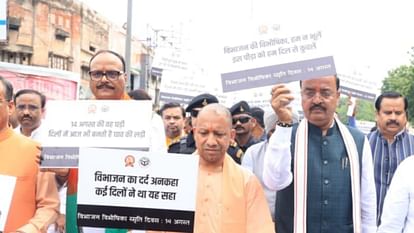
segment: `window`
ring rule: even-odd
[[[49,66],[50,68],[54,68],[64,70],[69,70],[69,65],[70,63],[69,58],[65,57],[50,53],[49,56]]]
[[[0,61],[5,62],[11,63],[18,64],[30,65],[31,58],[31,54],[22,52],[12,52],[4,50],[2,50],[0,54]]]

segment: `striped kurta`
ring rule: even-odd
[[[385,196],[391,182],[393,176],[398,165],[407,157],[414,154],[414,135],[409,134],[407,130],[403,130],[395,136],[395,140],[390,144],[381,134],[378,130],[376,130],[367,135],[372,151],[374,166],[374,175],[376,188],[377,198],[377,224],[381,216]]]

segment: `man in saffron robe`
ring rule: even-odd
[[[265,196],[260,183],[254,174],[237,164],[226,152],[231,140],[235,133],[234,129],[232,129],[232,118],[228,109],[221,105],[217,104],[209,104],[200,110],[194,130],[194,137],[196,142],[197,150],[194,154],[199,156],[199,168],[195,218],[194,233],[200,233],[204,232],[213,233],[226,233],[230,232],[245,233],[274,233],[274,227]]]

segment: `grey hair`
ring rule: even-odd
[[[220,104],[216,103],[212,103],[207,105],[200,110],[199,115],[204,113],[207,112],[213,112],[217,115],[222,116],[224,116],[230,128],[232,128],[232,116],[229,110],[224,106]]]

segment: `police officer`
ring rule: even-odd
[[[232,106],[230,109],[232,116],[233,129],[235,129],[236,133],[235,140],[244,153],[247,149],[247,148],[254,144],[258,142],[254,138],[252,132],[257,123],[256,119],[252,116],[251,112],[250,107],[246,101],[240,101]]]
[[[217,103],[219,102],[217,98],[211,94],[205,93],[194,97],[188,105],[185,111],[190,113],[191,117],[191,124],[193,127],[197,125],[196,124],[198,113],[203,107],[209,104],[213,103]],[[169,146],[168,151],[169,153],[192,154],[196,149],[193,132],[192,131],[185,136],[180,138],[179,142],[175,142]],[[234,140],[228,148],[227,152],[237,163],[241,164],[241,159],[243,154],[242,150],[238,147],[236,142]]]

